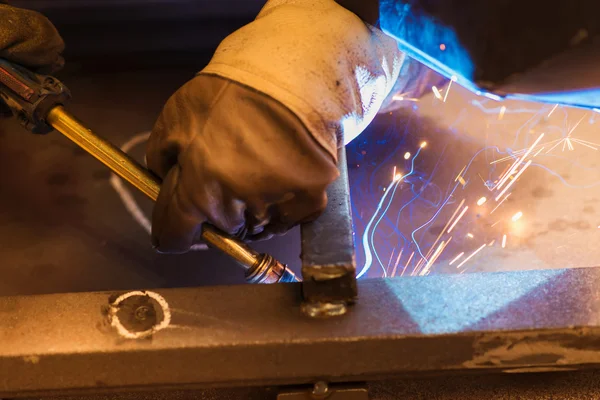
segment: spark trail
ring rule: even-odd
[[[371,218],[364,231],[362,241],[365,254],[365,263],[361,271],[358,273],[357,278],[360,278],[367,273],[371,266],[373,261],[373,255],[371,251],[370,241],[373,242],[373,234],[389,208],[393,199],[394,195],[400,184],[405,178],[413,174],[415,169],[415,162],[418,157],[425,146],[420,146],[415,155],[411,161],[411,170],[405,175],[398,177],[394,173],[394,179],[387,187],[383,196],[379,202],[376,210],[372,218]],[[387,275],[384,268],[384,276],[388,276]],[[383,206],[387,202],[386,207]]]
[[[372,165],[379,164],[375,170],[385,168],[393,174],[374,197],[373,190],[356,190],[353,182],[353,205],[358,225],[364,220],[364,229],[357,228],[362,259],[357,277],[420,275],[449,271],[441,266],[449,267],[457,273],[473,270],[491,254],[519,251],[529,232],[535,204],[522,195],[540,174],[559,181],[570,190],[600,186],[600,169],[579,165],[582,152],[596,152],[600,146],[584,136],[587,117],[590,125],[597,123],[591,111],[572,118],[570,109],[556,105],[521,103],[515,105],[482,98],[474,99],[457,85],[444,89],[433,87],[430,97],[413,103],[414,115],[422,106],[437,110],[433,115],[442,114],[447,107],[455,107],[458,101],[463,101],[462,109],[448,111],[456,120],[445,120],[450,133],[443,133],[444,137],[436,137],[428,130],[412,130],[404,123],[404,138],[392,154],[388,153],[383,164],[380,157],[371,160]],[[558,164],[598,172],[598,179],[571,184],[553,165]],[[413,155],[410,146],[405,145],[419,131],[433,138],[427,145],[432,151],[422,155],[423,145]],[[461,131],[479,119],[487,122],[477,140]],[[470,156],[461,160],[454,158],[459,151],[451,141],[458,140],[473,149]],[[371,186],[382,174],[365,177],[357,173],[359,184]],[[398,173],[395,162],[410,160],[410,172],[404,175]],[[372,199],[370,204],[378,204],[373,213],[360,206],[361,196]],[[361,154],[365,155],[372,151],[365,140]],[[444,156],[445,141],[450,143],[450,157]],[[360,169],[369,165],[366,160],[355,166]],[[389,131],[383,144],[392,141]],[[399,101],[411,98],[406,92]],[[456,139],[447,139],[454,132]]]

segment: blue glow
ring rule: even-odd
[[[600,88],[593,88],[591,89],[565,92],[526,94],[512,94],[506,97],[510,98],[529,101],[534,101],[557,104],[566,105],[583,108],[589,108],[595,111],[595,108],[600,108]]]
[[[451,277],[445,276],[429,276],[425,278],[412,278],[390,279],[387,282],[389,288],[399,300],[423,333],[428,334],[443,334],[460,332],[473,325],[517,300],[538,287],[563,274],[565,270],[539,270],[508,274],[502,273],[476,274],[468,274]]]
[[[491,93],[485,92],[483,95],[488,98],[497,101],[501,101],[502,99],[503,98],[499,96]]]
[[[543,248],[536,247],[534,239],[547,233],[537,225],[542,216],[532,212],[539,204],[528,202],[520,195],[547,181],[555,186],[553,192],[567,197],[573,195],[571,190],[582,190],[600,185],[600,171],[591,152],[600,150],[593,133],[600,121],[599,108],[589,112],[560,106],[556,103],[542,104],[520,101],[496,101],[494,95],[477,97],[459,85],[449,85],[438,90],[445,96],[450,92],[447,103],[434,96],[420,99],[419,107],[424,113],[411,111],[412,103],[403,110],[381,116],[371,129],[348,147],[353,209],[357,241],[357,269],[360,278],[453,274],[516,268],[504,254],[526,250],[517,262],[528,265],[530,260],[538,267],[559,267]],[[544,138],[532,152],[526,182],[514,184],[506,195],[513,194],[510,201],[496,200],[495,186],[506,171],[542,134]],[[392,181],[398,171],[410,171],[410,175],[401,186]],[[423,140],[429,142],[416,160],[412,160],[411,154]],[[523,212],[527,218],[515,225],[510,221],[517,211]],[[569,215],[570,209],[557,209],[557,215]],[[586,266],[590,261],[583,259],[572,265]],[[488,200],[483,206],[477,203],[483,196]],[[449,225],[454,218],[456,223],[450,233]],[[562,240],[557,248],[567,251]]]
[[[572,91],[551,93],[520,94],[498,95],[482,89],[474,81],[475,66],[469,54],[463,46],[452,28],[441,25],[432,18],[414,14],[408,1],[390,0],[380,0],[380,26],[385,33],[397,40],[401,51],[447,78],[451,78],[464,87],[478,95],[482,95],[497,101],[507,98],[565,105],[589,109],[600,108],[600,88],[596,88]]]
[[[433,19],[413,14],[410,4],[395,0],[381,0],[380,11],[380,26],[383,31],[397,40],[402,51],[441,74],[449,78],[455,76],[458,83],[473,90],[478,90],[472,83],[475,69],[471,58],[460,42],[453,29],[440,25]]]
[[[378,205],[373,217],[369,222],[365,229],[363,236],[363,248],[365,252],[365,263],[362,269],[357,276],[357,280],[364,276],[363,275],[367,273],[371,266],[373,260],[369,244],[369,233],[371,229],[371,226],[377,217],[390,193],[391,193],[391,200],[379,219],[375,223],[375,227],[379,224],[388,210],[398,185],[407,177],[414,173],[415,165],[415,161],[418,157],[422,149],[420,148],[412,159],[410,172],[400,178],[400,179],[392,181]],[[387,275],[384,268],[384,276]],[[390,190],[393,186],[395,190]]]

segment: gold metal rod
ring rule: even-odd
[[[202,237],[206,242],[211,244],[211,246],[216,248],[227,254],[247,269],[255,265],[260,262],[260,254],[250,248],[246,245],[235,240],[221,235],[210,225],[204,225],[202,229]]]
[[[138,189],[152,200],[156,202],[160,189],[160,182],[156,177],[117,147],[108,141],[100,137],[94,133],[66,111],[62,106],[57,106],[50,111],[46,117],[47,123],[53,127],[101,162],[109,168],[116,174],[131,184]]]

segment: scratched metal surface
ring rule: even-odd
[[[115,292],[0,298],[0,397],[39,391],[95,390],[99,388],[156,387],[179,385],[239,386],[311,384],[317,377],[333,382],[358,381],[445,371],[494,371],[517,372],[596,367],[600,364],[598,341],[600,322],[600,270],[596,268],[557,271],[535,271],[370,280],[359,282],[360,301],[342,318],[320,320],[303,317],[300,310],[300,284],[156,290],[151,296],[161,301],[146,301],[143,294],[129,293],[131,304]],[[493,287],[498,297],[490,296],[486,288]],[[538,282],[535,287],[524,290],[530,282]],[[131,368],[132,363],[146,368]]]
[[[244,283],[243,271],[227,258],[216,252],[196,252],[177,257],[156,255],[151,248],[149,236],[126,209],[110,183],[110,175],[104,167],[56,132],[48,136],[31,136],[11,121],[0,121],[0,261],[1,267],[0,295],[17,295],[162,287],[177,287]],[[79,70],[73,63],[61,78],[71,89],[74,99],[69,109],[98,133],[120,145],[151,128],[158,113],[169,95],[201,68],[206,59],[200,57],[197,63],[181,69],[102,74]],[[299,268],[300,241],[298,231],[256,246],[258,250],[270,252],[281,260]],[[150,217],[151,203],[140,196],[136,196],[143,213]],[[143,160],[143,144],[134,147],[133,153],[138,160]]]

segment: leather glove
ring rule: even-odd
[[[167,103],[153,130],[147,149],[148,167],[165,180],[153,213],[153,243],[159,252],[186,252],[198,240],[202,223],[208,222],[227,233],[251,240],[267,238],[318,216],[326,206],[326,188],[337,176],[337,149],[357,136],[373,120],[397,79],[404,58],[394,41],[332,0],[269,0],[255,21],[231,35],[222,42],[209,65],[195,78],[182,87]]]
[[[40,73],[49,74],[55,72],[63,66],[64,62],[61,54],[64,49],[64,42],[51,22],[44,16],[36,12],[14,7],[4,4],[0,4],[0,58],[22,65]],[[0,115],[11,115],[10,111],[0,100]]]

